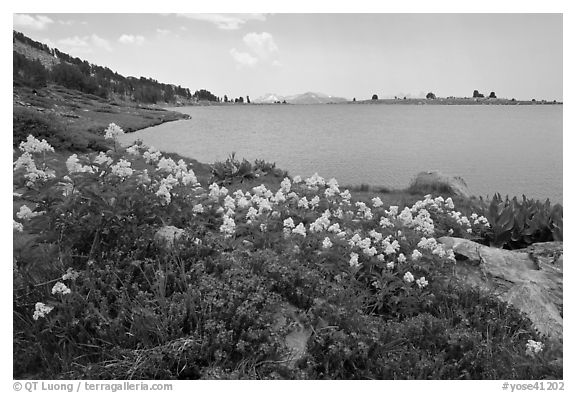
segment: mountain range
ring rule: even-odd
[[[338,103],[350,101],[348,99],[341,97],[336,97],[316,92],[307,92],[305,93],[286,96],[270,93],[264,95],[253,100],[254,103],[271,103],[284,102],[291,104],[317,104]]]

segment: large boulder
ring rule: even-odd
[[[460,177],[449,176],[437,170],[432,170],[434,171],[421,172],[413,179],[409,187],[409,190],[420,191],[418,192],[429,193],[436,192],[442,194],[462,197],[467,198],[471,197],[471,194],[464,180]]]
[[[441,237],[439,241],[453,250],[457,257],[456,276],[462,282],[497,295],[500,299],[512,305],[526,314],[540,333],[553,339],[563,340],[563,269],[562,242],[537,243],[526,249],[512,251],[484,246],[466,239],[447,237]]]

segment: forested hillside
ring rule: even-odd
[[[19,32],[13,31],[13,82],[15,87],[24,86],[35,88],[45,87],[49,83],[54,83],[70,89],[76,90],[103,98],[118,99],[150,104],[163,102],[174,104],[192,100],[193,96],[188,88],[162,83],[150,78],[142,77],[126,77],[117,73],[106,67],[93,64],[31,39]]]

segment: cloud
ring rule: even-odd
[[[256,33],[252,32],[247,34],[243,37],[243,41],[249,51],[245,52],[241,52],[234,48],[229,52],[238,64],[246,66],[253,66],[259,63],[264,63],[268,62],[275,66],[279,66],[282,64],[275,58],[279,52],[279,49],[274,40],[272,35],[268,32]]]
[[[50,24],[55,22],[51,18],[41,15],[34,16],[26,14],[13,14],[13,21],[14,27],[27,28],[35,30],[42,30]]]
[[[145,38],[143,36],[139,35],[122,34],[117,41],[124,44],[130,44],[141,45],[145,42]]]
[[[243,39],[244,43],[248,46],[249,49],[261,59],[267,59],[272,56],[279,51],[278,47],[275,42],[271,34],[266,32],[258,33],[253,33],[253,32],[245,35]]]
[[[157,28],[156,31],[157,33],[162,35],[166,35],[171,33],[172,32],[168,29]]]
[[[250,67],[256,65],[258,61],[258,59],[250,54],[251,53],[244,52],[240,52],[234,48],[230,50],[230,53],[235,61],[240,65],[243,66],[248,66]]]
[[[209,22],[215,24],[218,28],[226,30],[234,30],[239,29],[242,25],[251,20],[263,21],[267,18],[265,14],[227,14],[206,13],[202,14],[178,14],[176,15],[190,19]]]
[[[69,37],[58,40],[56,47],[63,50],[71,50],[77,53],[88,53],[92,52],[92,47],[97,47],[102,48],[108,51],[113,50],[110,44],[107,40],[100,37],[95,34],[91,34],[93,35],[80,37],[78,36]]]

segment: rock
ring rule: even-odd
[[[179,240],[186,232],[182,229],[178,228],[174,226],[164,226],[155,233],[154,238],[155,241],[158,245],[166,247],[167,249],[171,249],[173,247],[174,241]]]
[[[512,305],[526,314],[540,333],[552,339],[563,340],[563,293],[562,242],[537,243],[526,249],[512,251],[484,246],[466,239],[447,237],[441,237],[439,241],[453,250],[457,256],[466,257],[467,261],[458,260],[455,275],[463,282],[495,294],[502,300]]]
[[[311,329],[306,327],[299,317],[297,308],[288,303],[284,303],[275,314],[275,322],[272,329],[277,331],[284,327],[288,326],[289,333],[285,336],[285,343],[288,349],[288,353],[283,357],[282,362],[284,362],[288,368],[294,369],[297,362],[305,356],[307,352],[307,342],[312,333]]]
[[[460,177],[452,177],[444,174],[439,171],[435,170],[434,171],[420,172],[411,182],[409,189],[419,190],[425,193],[436,191],[444,194],[445,189],[449,194],[466,198],[470,198],[471,194],[464,180]]]

